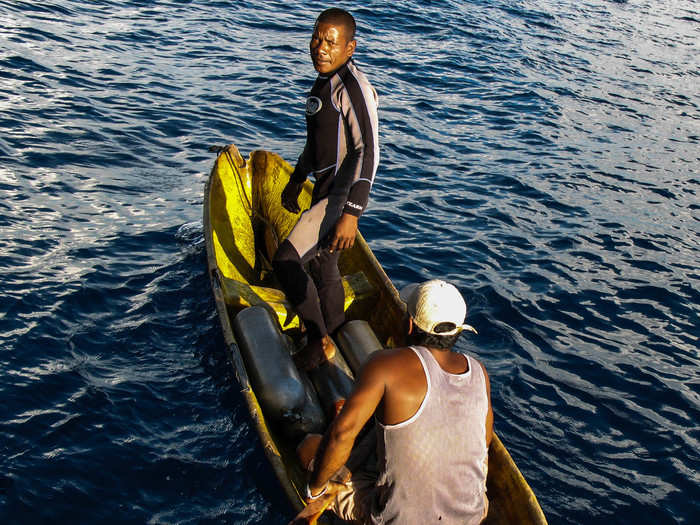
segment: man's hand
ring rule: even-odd
[[[343,213],[336,223],[333,235],[329,245],[329,250],[331,253],[337,250],[351,249],[354,244],[358,226],[358,217],[347,213]]]
[[[300,512],[288,525],[311,525],[316,524],[318,519],[321,515],[334,500],[336,492],[344,487],[344,485],[333,481],[329,481],[327,490],[325,494],[317,499],[309,500],[305,500],[306,506]]]
[[[289,180],[289,181],[283,190],[281,196],[281,202],[283,207],[290,212],[295,214],[299,213],[300,209],[298,202],[298,198],[303,186],[303,182],[300,183]]]

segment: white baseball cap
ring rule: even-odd
[[[467,311],[467,306],[459,290],[453,285],[438,279],[419,283],[409,284],[402,289],[399,294],[401,299],[406,305],[408,311],[417,327],[427,333],[442,336],[454,335],[464,330],[477,333],[476,329],[469,325],[464,323]]]

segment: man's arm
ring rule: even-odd
[[[310,167],[308,149],[308,141],[304,147],[302,153],[298,159],[294,169],[290,176],[290,178],[282,192],[281,197],[282,206],[290,212],[295,214],[300,212],[300,208],[298,204],[298,197],[303,187],[303,183],[306,181],[308,174],[311,170]]]
[[[315,495],[322,491],[333,474],[346,463],[350,455],[355,439],[382,400],[385,390],[385,369],[381,354],[370,359],[361,371],[353,391],[349,397],[340,413],[334,420],[324,436],[318,449],[314,463],[314,469],[309,482],[311,493]]]
[[[308,140],[307,139],[301,154],[298,159],[294,169],[290,177],[290,182],[298,183],[302,183],[306,181],[308,174],[312,171],[310,159]]]
[[[362,214],[368,202],[370,190],[373,183],[379,158],[377,101],[376,92],[368,85],[362,85],[356,76],[352,75],[343,78],[349,102],[342,105],[344,109],[343,114],[349,137],[349,141],[352,147],[347,156],[348,165],[343,167],[351,173],[352,183],[343,212],[358,217]]]
[[[347,213],[343,213],[336,223],[333,237],[329,246],[329,250],[331,253],[336,250],[342,250],[351,248],[354,244],[355,238],[357,234],[359,217]]]
[[[330,244],[331,251],[348,249],[352,247],[357,233],[357,223],[368,203],[370,190],[375,177],[379,156],[377,128],[378,124],[376,92],[369,86],[362,86],[354,75],[348,75],[343,80],[345,89],[339,105],[343,108],[343,116],[348,134],[349,142],[352,146],[343,162],[342,169],[352,180],[341,217],[336,224]]]

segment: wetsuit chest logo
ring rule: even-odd
[[[318,113],[321,109],[323,105],[321,99],[315,96],[311,96],[307,98],[306,105],[306,116],[312,116]]]

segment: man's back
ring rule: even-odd
[[[489,409],[486,376],[480,364],[474,359],[447,351],[430,351],[422,346],[391,351],[379,365],[387,374],[383,405],[378,414],[378,436],[380,456],[378,487],[372,519],[377,523],[464,523],[471,519],[477,524],[486,512],[485,488],[487,453],[487,416]]]
[[[400,423],[410,418],[416,413],[424,399],[427,389],[427,381],[422,362],[416,353],[409,347],[383,351],[383,356],[379,357],[382,363],[377,363],[384,375],[385,392],[377,414],[381,423],[392,425]],[[466,356],[445,350],[437,352],[435,358],[446,373],[459,374],[467,371],[467,363]]]

